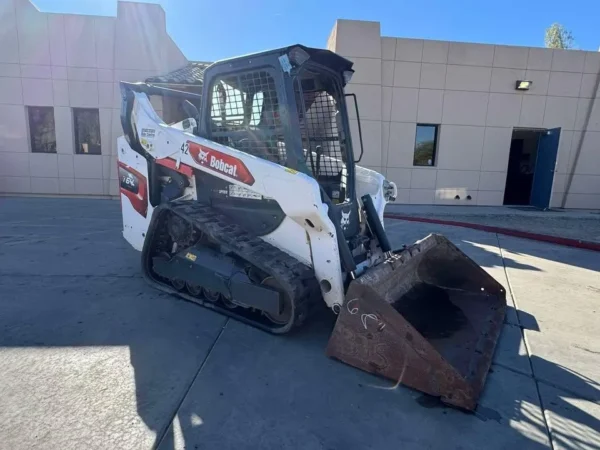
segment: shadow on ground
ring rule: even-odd
[[[309,325],[290,336],[275,337],[148,288],[138,274],[138,254],[124,245],[119,234],[118,203],[61,200],[45,210],[45,203],[29,200],[0,205],[3,221],[0,225],[0,293],[0,395],[6,406],[0,409],[4,443],[11,448],[49,447],[62,448],[220,448],[378,449],[383,448],[548,448],[547,430],[526,355],[519,355],[518,328],[506,323],[501,353],[510,356],[492,367],[477,415],[468,414],[424,400],[421,394],[325,358],[324,350],[335,319],[324,310]],[[567,396],[555,395],[555,404],[550,406],[558,417],[570,417],[565,411],[572,411],[586,428],[600,429],[599,420],[574,406]],[[574,383],[599,395],[595,383],[546,360],[538,360]],[[471,246],[484,261],[493,255],[480,247]],[[124,349],[129,353],[126,359],[112,349]]]

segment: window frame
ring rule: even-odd
[[[100,118],[99,112],[99,108],[81,107],[71,107],[72,113],[73,135],[74,155],[93,155],[98,156],[102,155],[102,136]],[[77,124],[77,120],[76,116],[78,111],[96,112],[98,121],[99,153],[86,152],[80,151],[80,144],[78,141]]]
[[[28,136],[29,142],[30,153],[43,154],[57,154],[56,125],[54,110],[54,106],[46,106],[26,105],[27,121]],[[31,109],[46,110],[50,110],[52,115],[53,128],[54,142],[54,151],[49,152],[47,151],[36,151],[34,145],[34,140],[31,116]]]
[[[413,167],[436,167],[437,161],[437,153],[439,137],[440,128],[440,124],[428,123],[417,123],[415,130],[415,139],[413,147]],[[416,164],[415,156],[417,148],[418,128],[420,127],[433,127],[435,131],[434,134],[433,146],[432,163],[431,165],[421,164]]]

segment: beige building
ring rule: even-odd
[[[566,208],[600,208],[600,102],[595,103],[600,65],[600,53],[446,42],[381,37],[379,23],[337,20],[327,46],[354,61],[356,71],[348,90],[357,94],[366,151],[361,164],[382,172],[398,184],[400,203],[480,205],[534,204],[532,192],[555,207],[561,205],[567,189]],[[1,0],[0,11],[0,194],[117,196],[118,192],[115,149],[117,137],[121,134],[118,80],[138,81],[150,78],[157,82],[187,86],[202,69],[203,64],[190,64],[166,32],[164,11],[159,5],[119,1],[117,17],[104,17],[42,13],[28,0]],[[529,90],[516,90],[517,81],[530,81]],[[351,104],[349,108],[355,135],[357,124]],[[164,107],[159,100],[154,104],[161,115]],[[553,146],[558,155],[554,171]],[[165,103],[165,114],[169,116],[170,104]]]
[[[0,0],[0,194],[58,194],[104,196],[117,196],[118,192],[115,149],[117,136],[121,135],[119,80],[138,81],[185,66],[188,62],[166,31],[165,12],[159,5],[119,1],[117,17],[107,17],[42,13],[28,0]],[[161,102],[156,102],[157,111],[161,111]]]
[[[398,202],[420,204],[500,205],[504,203],[529,204],[530,191],[534,176],[551,192],[551,206],[560,207],[570,184],[565,207],[600,209],[600,105],[598,87],[600,68],[600,52],[591,52],[382,37],[379,22],[337,20],[329,39],[328,48],[354,61],[356,71],[348,90],[357,94],[365,148],[362,164],[383,172],[400,187]],[[552,148],[537,155],[537,141],[553,128],[560,128],[556,166],[544,159]],[[518,80],[532,82],[528,90],[516,90]],[[414,154],[420,143],[425,155]],[[436,140],[430,139],[437,129]],[[435,126],[418,128],[419,124]],[[435,155],[427,151],[433,147]]]

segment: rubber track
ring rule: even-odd
[[[232,253],[275,278],[285,290],[294,305],[294,313],[291,320],[285,325],[268,324],[254,320],[247,314],[238,314],[247,310],[239,307],[233,310],[223,307],[218,303],[212,303],[179,291],[155,279],[150,272],[146,274],[152,284],[164,291],[177,295],[185,299],[219,311],[219,312],[274,334],[284,334],[302,325],[322,299],[318,283],[311,268],[274,246],[251,234],[242,227],[212,207],[195,202],[175,202],[161,206],[188,220],[210,240],[220,245],[224,253]],[[151,264],[146,263],[149,271]]]

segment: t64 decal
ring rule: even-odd
[[[120,193],[129,199],[133,207],[138,213],[144,217],[147,217],[148,203],[147,178],[139,172],[120,161],[118,163],[119,175]]]

